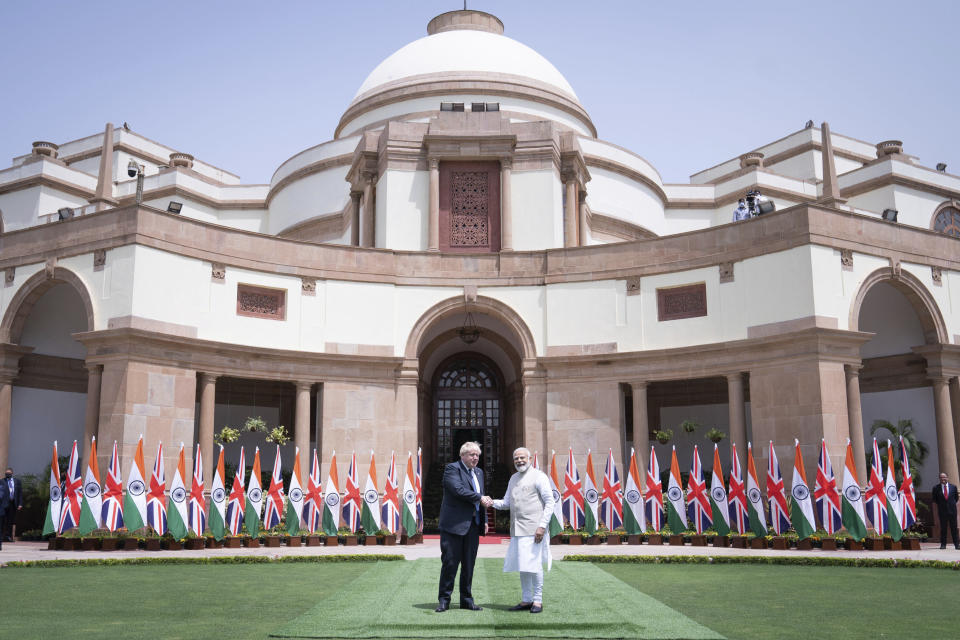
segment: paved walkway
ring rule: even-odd
[[[209,549],[197,551],[64,551],[48,550],[45,542],[27,542],[5,543],[0,551],[0,565],[13,561],[67,559],[169,557],[214,557],[254,555],[271,557],[354,554],[400,554],[409,559],[440,558],[439,540],[429,538],[422,544],[407,546],[306,547],[292,548],[287,547],[250,549]],[[789,550],[785,551],[683,546],[617,545],[553,545],[551,550],[555,561],[569,555],[625,555],[662,556],[680,555],[727,556],[758,555],[763,556],[888,558],[960,562],[960,551],[950,546],[945,550],[940,550],[938,544],[924,543],[920,551],[824,551],[817,549],[810,551]],[[503,558],[509,541],[505,539],[499,544],[484,544],[479,547],[478,557]]]

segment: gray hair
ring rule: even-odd
[[[471,441],[467,441],[460,447],[459,454],[461,457],[467,453],[475,450],[478,454],[482,452],[481,445],[477,442]]]
[[[528,459],[531,455],[531,453],[529,449],[525,447],[519,447],[513,451],[513,456],[514,458],[517,454],[517,453],[522,451],[526,452]]]

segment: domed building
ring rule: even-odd
[[[490,474],[521,444],[563,465],[570,450],[582,465],[588,449],[624,462],[634,447],[645,464],[655,430],[670,430],[684,469],[710,426],[723,433],[721,461],[729,469],[731,443],[742,456],[751,440],[762,477],[770,440],[783,461],[791,459],[796,438],[812,469],[824,438],[839,469],[848,437],[853,441],[861,483],[873,420],[909,418],[932,451],[924,477],[944,471],[957,481],[960,421],[960,177],[921,164],[899,141],[865,142],[809,126],[692,175],[688,184],[667,184],[643,157],[602,139],[571,84],[545,57],[506,35],[500,19],[480,11],[453,11],[430,20],[426,34],[385,59],[362,83],[328,140],[280,164],[268,185],[244,184],[233,174],[121,126],[65,143],[39,142],[0,173],[0,356],[0,464],[38,473],[48,461],[51,440],[119,442],[125,475],[139,436],[150,451],[163,440],[170,473],[180,442],[200,442],[209,478],[216,430],[255,415],[291,431],[283,462],[291,467],[293,447],[317,451],[325,472],[332,452],[374,454],[380,464],[422,446],[425,464],[450,460],[465,440],[480,441]],[[703,425],[691,433],[677,427],[686,419]],[[750,210],[733,222],[741,198]],[[657,445],[662,466],[671,449]]]

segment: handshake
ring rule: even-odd
[[[488,508],[492,506],[494,501],[491,497],[487,496],[482,496],[480,501],[481,507]]]

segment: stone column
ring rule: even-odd
[[[532,368],[526,368],[522,375],[523,411],[524,411],[522,432],[518,434],[517,445],[526,447],[532,451],[536,450],[545,452],[549,450],[549,443],[547,437],[547,395],[546,378],[543,373]]]
[[[513,251],[513,242],[512,233],[513,229],[512,216],[512,195],[511,191],[512,169],[512,159],[505,158],[501,160],[501,251]],[[432,185],[432,174],[431,172],[431,187]]]
[[[429,161],[429,209],[428,232],[428,251],[439,251],[439,202],[440,198],[439,160],[432,157]]]
[[[865,443],[862,420],[862,413],[859,382],[859,375],[862,365],[845,365],[845,371],[849,432],[857,476],[857,481],[860,486],[865,486],[867,481],[865,450]]]
[[[744,404],[744,389],[743,376],[741,372],[737,372],[726,375],[728,390],[728,414],[731,446],[735,445],[739,455],[746,456],[747,441]]]
[[[351,246],[360,246],[360,232],[361,210],[361,200],[363,193],[362,191],[351,191],[350,195],[351,199]]]
[[[361,230],[362,238],[362,246],[370,248],[375,246],[375,226],[374,189],[376,178],[376,174],[364,174],[363,206]]]
[[[198,438],[204,465],[204,485],[209,492],[212,485],[213,470],[216,465],[214,458],[214,432],[216,385],[217,375],[208,373],[201,373],[200,384],[201,389],[200,404],[199,429]]]
[[[649,424],[647,391],[648,383],[645,381],[631,382],[633,414],[633,442],[637,457],[638,471],[640,475],[640,482],[645,485],[646,477],[646,466],[649,455]]]
[[[294,434],[294,440],[296,445],[300,450],[302,469],[305,460],[308,464],[305,468],[309,469],[310,459],[310,433],[311,429],[310,418],[310,393],[313,383],[304,381],[296,381],[296,400]]]
[[[578,203],[577,184],[575,176],[568,176],[565,184],[566,194],[564,226],[564,247],[571,247],[577,246],[577,235],[576,231],[577,221],[577,207]]]
[[[12,399],[12,389],[14,377],[5,375],[0,376],[0,468],[5,469],[8,463],[10,439]]]
[[[83,455],[82,460],[87,460],[90,451],[92,436],[99,436],[100,398],[103,366],[99,364],[87,364],[88,379],[85,414],[84,433],[82,447]]]
[[[580,191],[578,197],[578,218],[579,222],[578,229],[578,242],[579,246],[587,246],[588,242],[587,231],[587,221],[585,201],[587,195],[586,191]]]
[[[952,377],[949,382],[949,394],[953,420],[953,427],[955,438],[955,442],[956,452],[960,453],[960,377]]]
[[[946,473],[950,479],[958,479],[958,465],[956,443],[953,425],[953,418],[951,409],[950,394],[948,387],[948,377],[932,377],[934,396],[934,404],[938,442],[939,460],[939,473]]]

